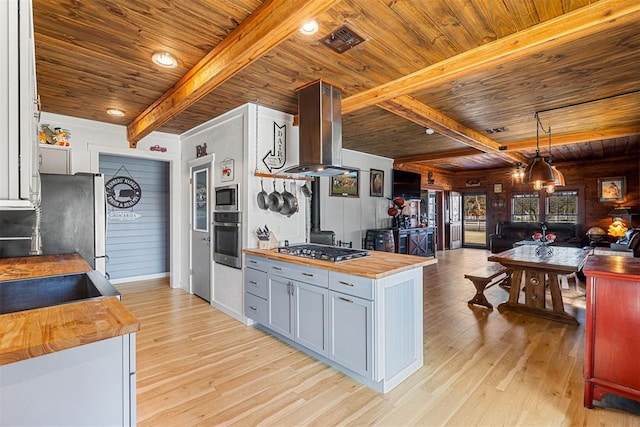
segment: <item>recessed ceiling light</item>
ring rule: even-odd
[[[312,20],[308,22],[307,22],[301,27],[299,31],[303,34],[306,35],[312,35],[318,32],[318,25],[317,21],[313,20]]]
[[[434,130],[430,128],[426,128],[425,131],[425,132],[427,135],[431,135],[435,133],[435,131]]]
[[[122,110],[115,108],[111,108],[107,110],[107,113],[112,116],[121,117],[125,115],[125,114]]]
[[[171,68],[175,68],[178,64],[176,58],[168,52],[154,52],[152,55],[152,61],[156,64],[163,67]]]

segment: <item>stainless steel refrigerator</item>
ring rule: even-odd
[[[41,174],[41,225],[40,230],[43,254],[60,254],[77,252],[96,270],[104,274],[106,270],[105,261],[105,203],[104,176],[100,174],[79,173],[74,175]]]

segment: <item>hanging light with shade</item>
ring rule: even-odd
[[[546,191],[549,193],[553,193],[556,187],[561,187],[565,186],[565,179],[563,174],[552,164],[553,162],[551,148],[551,129],[549,126],[548,135],[549,158],[545,161],[551,166],[554,178],[554,183],[546,186]]]
[[[548,192],[553,192],[555,188],[555,176],[551,165],[545,161],[545,159],[540,156],[539,139],[539,131],[541,127],[544,133],[548,133],[550,139],[550,127],[548,132],[544,130],[540,121],[538,113],[535,113],[536,123],[536,154],[525,170],[524,182],[533,184],[534,190],[540,190],[545,187]]]

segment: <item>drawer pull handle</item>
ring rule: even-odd
[[[302,275],[309,277],[313,277],[314,275],[310,273],[304,273],[303,271]]]
[[[257,285],[257,282],[253,281],[250,281],[248,282],[254,285]]]
[[[280,271],[283,269],[279,267],[272,266],[273,269]]]
[[[348,282],[340,281],[339,282],[339,283],[344,285],[353,287],[355,285],[353,284]]]
[[[255,311],[257,311],[257,307],[251,306],[249,306],[249,308]]]
[[[353,303],[353,300],[348,299],[343,297],[340,297],[338,298],[346,302]]]
[[[249,260],[250,263],[257,264],[257,261],[253,260]]]

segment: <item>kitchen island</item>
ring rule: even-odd
[[[368,256],[335,263],[330,261],[300,257],[279,253],[275,250],[245,249],[244,279],[245,291],[245,316],[258,323],[261,328],[299,349],[330,365],[379,392],[386,393],[398,385],[423,365],[423,267],[437,262],[437,259],[374,251],[370,251]]]
[[[4,314],[0,315],[0,425],[135,425],[135,334],[139,327],[138,321],[116,296],[99,296],[78,301]],[[28,280],[37,277],[44,278],[43,282],[61,275],[92,272],[90,266],[77,254],[67,254],[0,259],[0,288],[17,279]]]

